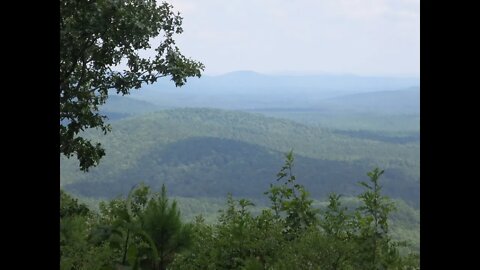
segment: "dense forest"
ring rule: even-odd
[[[390,214],[396,210],[395,203],[382,194],[381,178],[383,171],[377,168],[368,173],[369,180],[359,182],[363,189],[357,196],[357,204],[355,208],[344,206],[341,196],[334,193],[329,194],[327,206],[321,208],[315,207],[307,189],[296,181],[296,176],[292,173],[294,158],[291,151],[285,157],[285,162],[278,173],[276,179],[263,194],[269,199],[269,206],[254,214],[250,209],[255,205],[247,199],[235,199],[228,194],[226,203],[215,222],[209,225],[200,214],[191,222],[185,222],[175,200],[169,201],[165,186],[158,192],[152,192],[148,186],[140,185],[132,189],[127,196],[100,203],[96,212],[63,191],[61,195],[61,269],[151,269],[419,269],[419,255],[410,248],[408,242],[393,240],[390,230]]]
[[[223,197],[229,192],[236,196],[255,198],[263,197],[260,191],[266,188],[269,180],[281,161],[282,154],[294,148],[298,161],[297,173],[302,182],[316,199],[326,199],[328,192],[338,192],[349,196],[359,191],[354,182],[361,179],[364,172],[375,166],[385,168],[385,191],[387,195],[405,200],[413,205],[418,205],[419,183],[419,142],[394,143],[372,137],[366,138],[333,132],[323,128],[308,126],[291,121],[266,117],[258,114],[212,109],[173,109],[120,120],[112,123],[113,130],[107,138],[91,132],[85,136],[93,136],[104,145],[108,154],[100,165],[86,174],[79,171],[74,160],[62,159],[61,175],[63,188],[84,196],[109,198],[126,193],[135,183],[144,182],[156,190],[163,184],[167,185],[172,195],[187,197]]]
[[[389,216],[390,227],[389,234],[396,241],[406,241],[405,251],[419,252],[419,138],[415,135],[392,135],[373,131],[329,129],[278,118],[265,117],[261,114],[215,109],[174,109],[155,112],[133,111],[143,106],[126,106],[125,102],[137,104],[135,100],[123,100],[120,106],[113,106],[115,99],[109,108],[119,113],[131,110],[124,118],[111,122],[113,130],[106,138],[91,130],[84,135],[102,142],[108,154],[96,168],[92,168],[88,174],[79,171],[76,160],[61,159],[62,188],[86,204],[94,211],[100,211],[99,204],[126,196],[132,187],[140,183],[147,185],[153,191],[159,191],[162,185],[166,186],[171,197],[175,199],[185,222],[195,222],[197,216],[202,215],[204,226],[216,226],[221,215],[219,211],[225,208],[225,197],[230,193],[235,200],[246,199],[256,205],[248,207],[252,216],[257,216],[269,207],[270,200],[263,193],[275,179],[275,174],[282,162],[282,154],[293,148],[296,154],[296,165],[293,169],[299,182],[308,190],[312,200],[312,207],[321,211],[327,209],[329,196],[332,192],[343,195],[340,202],[351,209],[360,207],[360,200],[354,196],[363,190],[356,182],[368,180],[365,173],[376,165],[386,169],[382,177],[383,193],[393,198],[398,209]]]
[[[420,269],[419,208],[420,174],[419,77],[386,77],[343,75],[267,75],[249,71],[238,71],[216,76],[201,76],[205,68],[203,63],[183,55],[176,43],[176,36],[183,32],[181,15],[172,5],[154,0],[90,1],[60,0],[60,123],[59,127],[60,177],[60,270],[89,269],[343,269],[347,270]]]

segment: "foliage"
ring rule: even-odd
[[[400,267],[404,264],[397,248],[405,243],[393,241],[389,233],[389,228],[388,219],[391,212],[395,210],[394,204],[386,197],[381,195],[381,185],[379,185],[379,177],[385,172],[376,167],[374,170],[368,173],[370,184],[366,182],[359,182],[366,190],[357,197],[362,201],[362,205],[356,209],[356,228],[358,232],[355,239],[359,243],[359,247],[356,251],[358,255],[354,263],[358,268],[365,269],[386,269],[394,267],[396,268]]]
[[[331,194],[327,208],[317,216],[313,215],[310,224],[297,231],[293,239],[290,234],[285,234],[286,228],[290,228],[293,223],[289,223],[288,214],[282,210],[288,198],[295,200],[292,194],[297,190],[290,170],[293,165],[293,156],[291,152],[286,155],[286,161],[278,175],[280,179],[288,176],[286,183],[279,187],[273,185],[267,193],[272,203],[272,209],[265,210],[257,216],[252,215],[248,210],[252,203],[244,199],[235,200],[229,195],[226,209],[222,211],[215,225],[208,225],[200,218],[195,225],[197,235],[194,239],[193,248],[177,257],[176,261],[172,264],[172,269],[418,269],[418,255],[414,254],[400,255],[399,248],[402,243],[392,240],[388,232],[388,215],[394,209],[389,200],[381,194],[378,182],[381,172],[377,168],[369,173],[373,186],[364,183],[365,192],[359,195],[360,204],[355,211],[343,206],[339,195]],[[377,216],[377,233],[369,233],[375,230],[375,220],[372,216]],[[373,250],[372,243],[377,244]]]
[[[191,237],[192,229],[190,225],[182,223],[180,213],[177,209],[176,201],[169,203],[166,193],[165,186],[162,186],[160,195],[155,198],[150,200],[145,210],[141,216],[141,226],[146,234],[150,237],[155,246],[151,249],[156,253],[151,256],[147,256],[147,260],[143,261],[145,265],[153,265],[152,269],[165,270],[173,260],[176,254],[191,245]]]
[[[107,251],[109,265],[122,268],[135,269],[165,269],[173,260],[176,254],[191,244],[191,225],[182,223],[175,201],[171,202],[168,200],[165,187],[163,187],[160,193],[152,193],[148,187],[143,185],[132,188],[126,199],[119,198],[106,202],[101,202],[99,215],[93,215],[93,223],[85,220],[80,220],[76,223],[68,223],[69,230],[78,230],[74,228],[89,226],[88,230],[84,229],[81,234],[76,234],[77,238],[75,243],[68,242],[67,247],[62,247],[62,261],[70,258],[63,255],[75,246],[77,250],[89,251],[78,247],[79,243],[96,250],[100,249]],[[64,263],[65,267],[71,265]]]
[[[209,225],[202,216],[198,216],[193,223],[183,223],[175,201],[169,202],[164,185],[159,193],[152,193],[147,186],[141,185],[132,189],[126,199],[119,198],[100,205],[99,216],[92,211],[77,210],[85,207],[63,193],[63,205],[70,208],[62,218],[61,269],[111,269],[115,268],[134,269],[283,269],[419,269],[419,254],[412,252],[406,254],[400,250],[405,243],[394,240],[390,232],[391,213],[396,209],[394,202],[382,194],[382,187],[378,182],[384,171],[377,168],[368,173],[369,182],[359,182],[364,191],[354,200],[342,200],[340,195],[330,194],[328,204],[321,210],[315,207],[307,192],[292,173],[294,155],[290,152],[285,155],[285,163],[277,175],[279,185],[272,185],[267,192],[272,207],[254,215],[252,209],[256,206],[248,199],[235,199],[229,193],[225,209],[221,211],[215,223]]]
[[[206,269],[215,269],[215,255],[217,252],[213,248],[213,244],[216,238],[213,233],[215,229],[214,226],[206,224],[205,221],[201,215],[196,217],[192,227],[192,244],[189,249],[179,254],[172,263],[171,269],[185,270]]]
[[[351,243],[354,238],[354,232],[355,234],[354,226],[355,220],[353,215],[348,212],[348,208],[343,206],[340,200],[340,195],[332,193],[329,197],[329,203],[323,214],[319,222],[324,236],[319,238],[324,241],[325,250],[328,250],[328,256],[325,257],[324,262],[327,262],[328,267],[325,269],[340,269],[347,268],[351,254],[355,250],[355,246]]]
[[[91,232],[96,222],[96,216],[89,210],[87,206],[83,204],[79,204],[77,200],[61,190],[60,195],[60,269],[86,269],[112,269],[112,252],[108,245],[95,245],[88,240],[88,236]]]
[[[204,68],[203,64],[189,59],[182,55],[175,44],[174,35],[182,33],[182,18],[172,10],[172,6],[166,3],[159,4],[154,0],[109,0],[87,1],[62,0],[60,6],[60,152],[68,157],[75,155],[79,161],[81,169],[85,171],[97,164],[105,152],[99,143],[94,143],[78,134],[87,128],[99,128],[106,134],[111,128],[104,121],[105,117],[98,113],[99,106],[105,103],[111,89],[123,95],[129,94],[132,88],[138,89],[145,83],[153,83],[160,77],[171,76],[176,86],[182,86],[188,77],[195,76],[200,77],[200,71]],[[150,48],[150,39],[163,36],[155,50],[155,56],[148,58],[141,57],[140,52]],[[121,65],[125,66],[122,71],[118,71]]]
[[[73,198],[73,197],[68,194],[63,190],[60,190],[60,218],[61,218],[80,215],[78,216],[84,216],[89,214],[89,210],[87,206],[85,204],[79,203],[78,204],[78,199]]]
[[[294,162],[293,151],[289,151],[285,156],[285,164],[277,175],[277,182],[287,177],[288,177],[285,182],[278,186],[271,184],[270,186],[270,190],[265,193],[269,198],[272,203],[272,207],[276,218],[280,218],[282,213],[285,215],[285,233],[289,235],[289,237],[295,237],[295,235],[311,226],[315,223],[316,219],[315,215],[316,211],[313,210],[312,205],[313,200],[310,199],[304,187],[296,182],[296,177],[292,174],[292,170]]]
[[[235,200],[229,195],[227,199],[227,204],[226,209],[222,211],[215,225],[211,225],[205,224],[202,218],[197,219],[194,226],[195,235],[192,248],[186,252],[180,255],[172,265],[173,269],[262,269],[272,264],[279,249],[281,249],[285,241],[282,233],[284,226],[273,214],[270,210],[264,210],[259,216],[253,216],[247,208],[254,205],[246,199]]]

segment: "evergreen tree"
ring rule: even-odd
[[[154,245],[151,249],[149,256],[141,264],[152,267],[148,269],[165,270],[173,260],[176,254],[191,245],[192,233],[192,226],[189,224],[184,224],[181,220],[180,211],[178,210],[176,200],[170,203],[166,193],[166,189],[163,184],[160,194],[151,199],[141,217],[141,226],[146,234],[149,236]]]

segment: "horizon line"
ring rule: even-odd
[[[361,74],[349,72],[338,72],[316,71],[281,71],[261,72],[253,70],[239,69],[240,70],[235,70],[223,72],[206,72],[202,74],[202,76],[215,77],[227,75],[237,73],[249,73],[267,76],[340,76],[363,77],[380,77],[403,78],[413,78],[420,79],[420,74],[404,74],[400,73],[384,74]]]

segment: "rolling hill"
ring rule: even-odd
[[[158,106],[155,105],[149,102],[136,99],[126,96],[113,94],[109,96],[108,100],[105,104],[100,107],[100,113],[107,116],[109,121],[113,121],[135,115],[142,114],[159,110]]]
[[[249,110],[247,111],[261,113],[267,116],[293,120],[303,124],[314,125],[335,130],[352,131],[363,133],[373,133],[391,136],[398,137],[398,136],[419,137],[420,127],[420,90],[417,86],[400,90],[384,91],[351,94],[332,98],[323,99],[310,106],[294,108],[268,108]]]
[[[384,78],[331,75],[315,76],[281,76],[265,75],[252,72],[235,72],[219,76],[205,76],[200,79],[195,78],[182,88],[176,88],[167,79],[163,79],[152,85],[146,85],[139,91],[133,91],[129,97],[114,96],[102,107],[111,120],[119,119],[135,114],[171,108],[194,108],[201,107],[239,110],[259,113],[269,116],[297,121],[303,124],[316,125],[326,128],[353,131],[370,131],[397,136],[412,136],[419,132],[419,96],[418,78]]]
[[[295,174],[316,199],[324,199],[327,194],[333,191],[349,195],[358,191],[357,181],[366,179],[366,172],[377,166],[386,169],[384,180],[385,192],[392,197],[403,199],[415,205],[419,203],[419,142],[395,143],[340,134],[317,127],[303,125],[292,121],[266,117],[259,114],[213,109],[189,109],[169,110],[145,114],[112,122],[113,131],[105,137],[90,131],[85,134],[100,141],[105,147],[107,154],[98,167],[87,173],[78,172],[76,161],[61,158],[61,186],[67,190],[80,196],[99,197],[111,197],[126,193],[136,183],[143,182],[157,188],[163,183],[167,184],[170,195],[187,197],[224,197],[229,192],[237,196],[261,198],[268,185],[275,180],[276,173],[283,163],[283,153],[293,149],[296,157]]]

